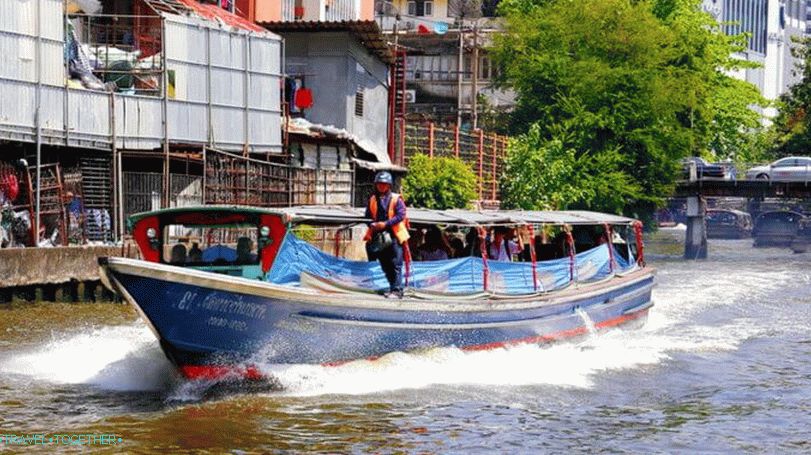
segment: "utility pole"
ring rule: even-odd
[[[464,19],[461,15],[459,25],[459,48],[457,68],[457,128],[461,128],[462,120],[462,82],[464,66],[463,51],[464,53],[464,42],[463,37]]]
[[[472,61],[472,87],[471,94],[472,116],[472,126],[474,130],[478,128],[478,80],[479,67],[478,27],[478,20],[475,20],[473,28],[473,38]]]

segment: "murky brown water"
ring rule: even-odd
[[[748,241],[711,242],[711,260],[696,263],[655,255],[648,261],[659,269],[654,308],[646,325],[639,330],[607,332],[575,344],[467,353],[449,348],[414,354],[395,353],[373,362],[361,361],[333,368],[302,365],[283,368],[265,366],[277,374],[285,389],[281,391],[222,390],[179,380],[161,353],[151,333],[128,306],[112,304],[16,304],[0,306],[0,434],[113,434],[122,441],[113,446],[91,446],[102,451],[140,453],[256,453],[267,452],[392,453],[549,452],[576,451],[683,452],[692,451],[785,453],[811,451],[811,403],[811,255],[793,255],[786,250],[752,250]],[[12,446],[0,443],[0,451],[34,452],[85,451],[89,446],[67,445]]]

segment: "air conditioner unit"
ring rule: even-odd
[[[407,104],[411,104],[416,102],[416,91],[414,90],[405,90],[405,101]]]

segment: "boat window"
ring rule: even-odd
[[[736,224],[736,217],[733,213],[727,212],[707,212],[707,221],[722,224]]]
[[[245,227],[220,227],[212,228],[190,227],[179,225],[166,226],[164,236],[166,240],[163,246],[163,262],[175,265],[211,266],[246,265],[254,265],[259,263],[257,238],[258,230],[255,226]]]

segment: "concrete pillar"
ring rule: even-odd
[[[750,214],[754,220],[761,212],[761,205],[763,201],[763,198],[753,198],[748,200],[747,206],[747,210]]]
[[[36,302],[36,295],[37,287],[33,285],[28,285],[26,286],[20,286],[15,289],[17,294],[18,298],[26,302]]]
[[[706,201],[699,196],[687,197],[687,225],[684,255],[685,259],[705,259],[707,256],[707,236],[706,221],[705,217],[706,213]]]
[[[75,303],[79,301],[79,282],[76,280],[71,280],[63,285],[62,294],[64,300]]]
[[[101,289],[101,301],[108,302],[119,302],[118,295],[114,293],[108,289],[104,286],[99,286]]]
[[[47,284],[42,286],[41,290],[42,294],[42,300],[49,302],[56,302],[56,298],[58,286],[54,284]]]
[[[97,302],[96,291],[99,283],[95,281],[85,281],[84,284],[84,288],[83,297],[86,302]]]

